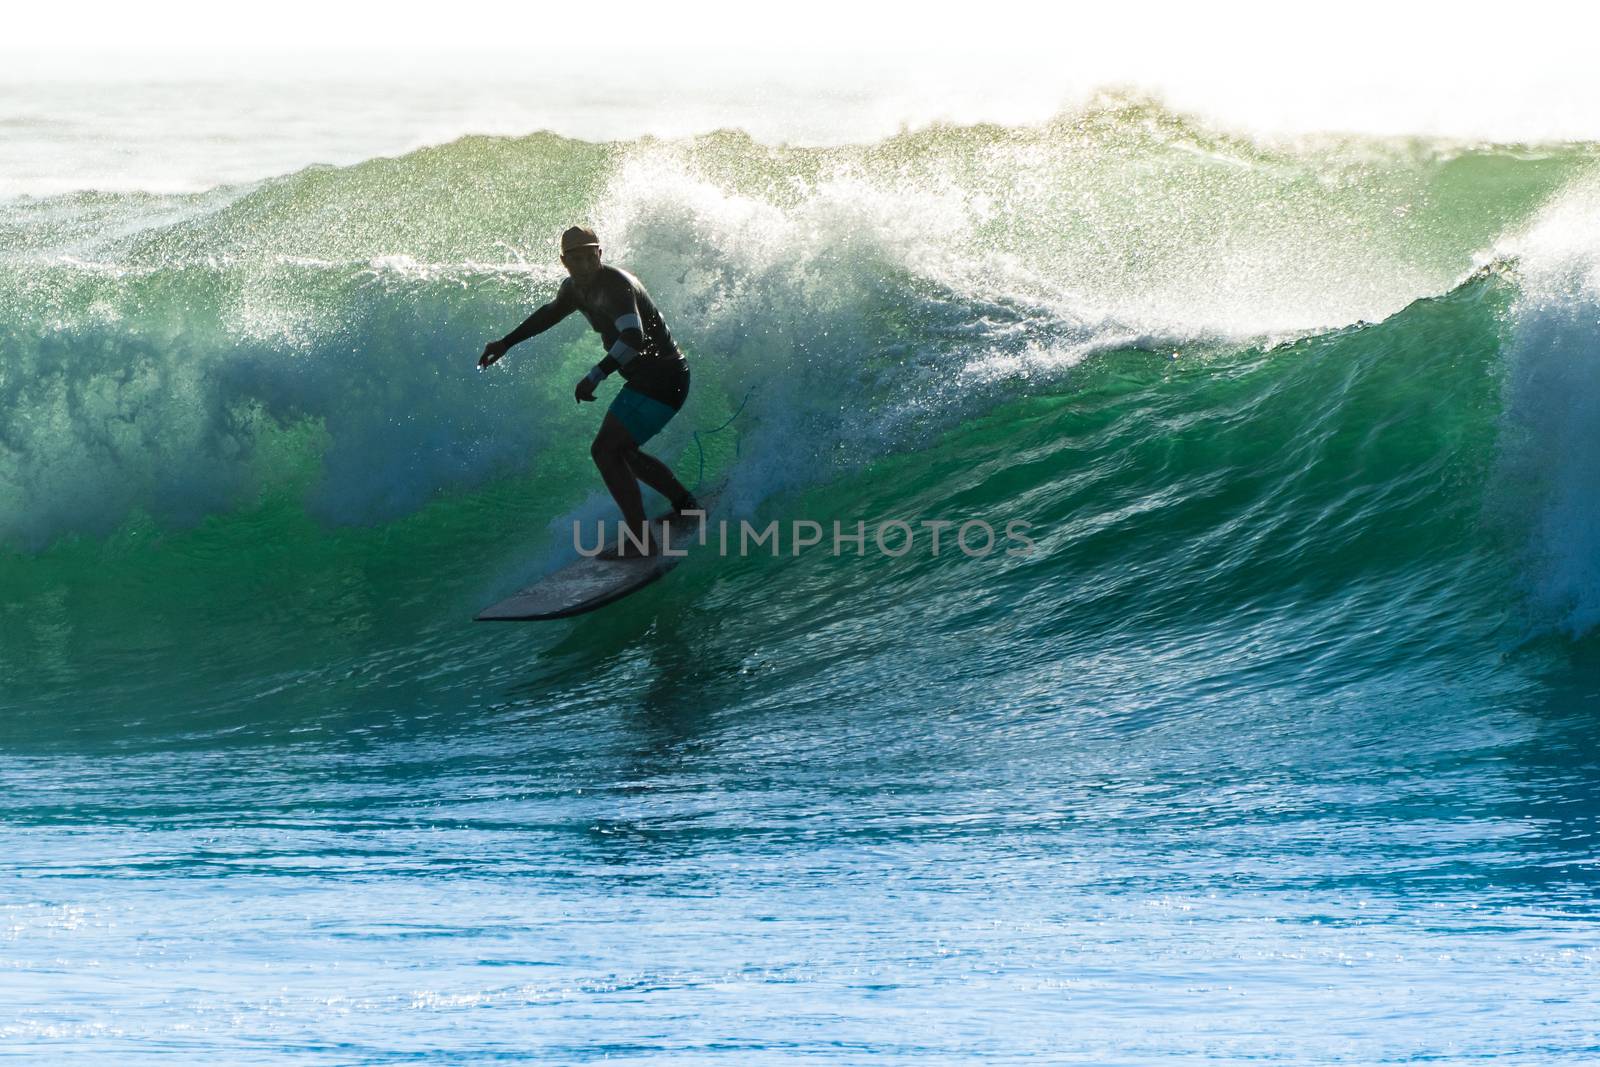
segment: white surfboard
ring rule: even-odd
[[[590,612],[635,592],[658,579],[684,560],[682,555],[657,555],[641,558],[584,557],[567,564],[519,592],[480,611],[475,621],[535,621],[565,618]],[[671,533],[667,531],[668,512],[649,520],[656,546],[668,545],[674,553],[683,552],[697,543],[700,519],[690,516],[671,523]],[[708,511],[714,504],[714,497],[707,496],[700,503]],[[615,538],[616,524],[607,522],[607,531]]]

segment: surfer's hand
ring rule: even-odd
[[[586,376],[579,380],[575,389],[575,398],[578,402],[593,401],[594,399],[595,383]]]
[[[496,340],[486,344],[478,363],[480,369],[491,365],[502,357],[508,349],[502,341]]]

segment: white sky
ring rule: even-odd
[[[950,98],[952,117],[1032,118],[1101,85],[1129,83],[1160,92],[1175,105],[1262,129],[1348,129],[1526,138],[1600,138],[1600,4],[1544,0],[1410,4],[1397,0],[1339,0],[1329,3],[1200,0],[1049,5],[1015,0],[900,2],[813,0],[770,6],[747,0],[606,0],[602,3],[483,0],[289,0],[232,6],[215,0],[64,0],[14,5],[6,16],[0,82],[141,77],[326,76],[482,79],[503,84],[531,77],[609,78],[630,88],[649,85],[652,67],[700,78],[710,88],[801,78]]]

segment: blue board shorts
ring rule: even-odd
[[[616,415],[632,437],[636,445],[642,445],[661,430],[677,412],[673,407],[625,386],[617,395],[607,410]]]

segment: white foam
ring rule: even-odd
[[[1372,219],[1396,220],[1381,180],[1370,195],[1350,195],[1345,186],[1367,172],[1342,173],[1327,196],[1308,191],[1326,158],[1283,159],[1287,177],[1194,163],[1133,207],[1109,201],[1120,180],[1168,162],[1159,145],[1108,149],[1055,132],[1030,129],[975,154],[924,152],[900,170],[849,152],[829,155],[803,180],[780,152],[744,140],[721,147],[645,144],[631,152],[598,202],[596,220],[610,259],[637,271],[662,306],[694,366],[696,389],[719,388],[734,401],[756,389],[741,428],[749,439],[729,500],[750,505],[766,493],[815,482],[888,452],[923,445],[935,434],[1009,397],[1049,389],[1091,354],[1119,346],[1177,351],[1200,342],[1260,343],[1391,313],[1416,298],[1446,290],[1466,264],[1421,248],[1411,258],[1372,247],[1403,248],[1404,220],[1375,235]],[[663,444],[681,444],[688,428],[673,425]],[[1413,163],[1377,154],[1402,173]],[[1272,202],[1281,187],[1295,190],[1292,201]]]

